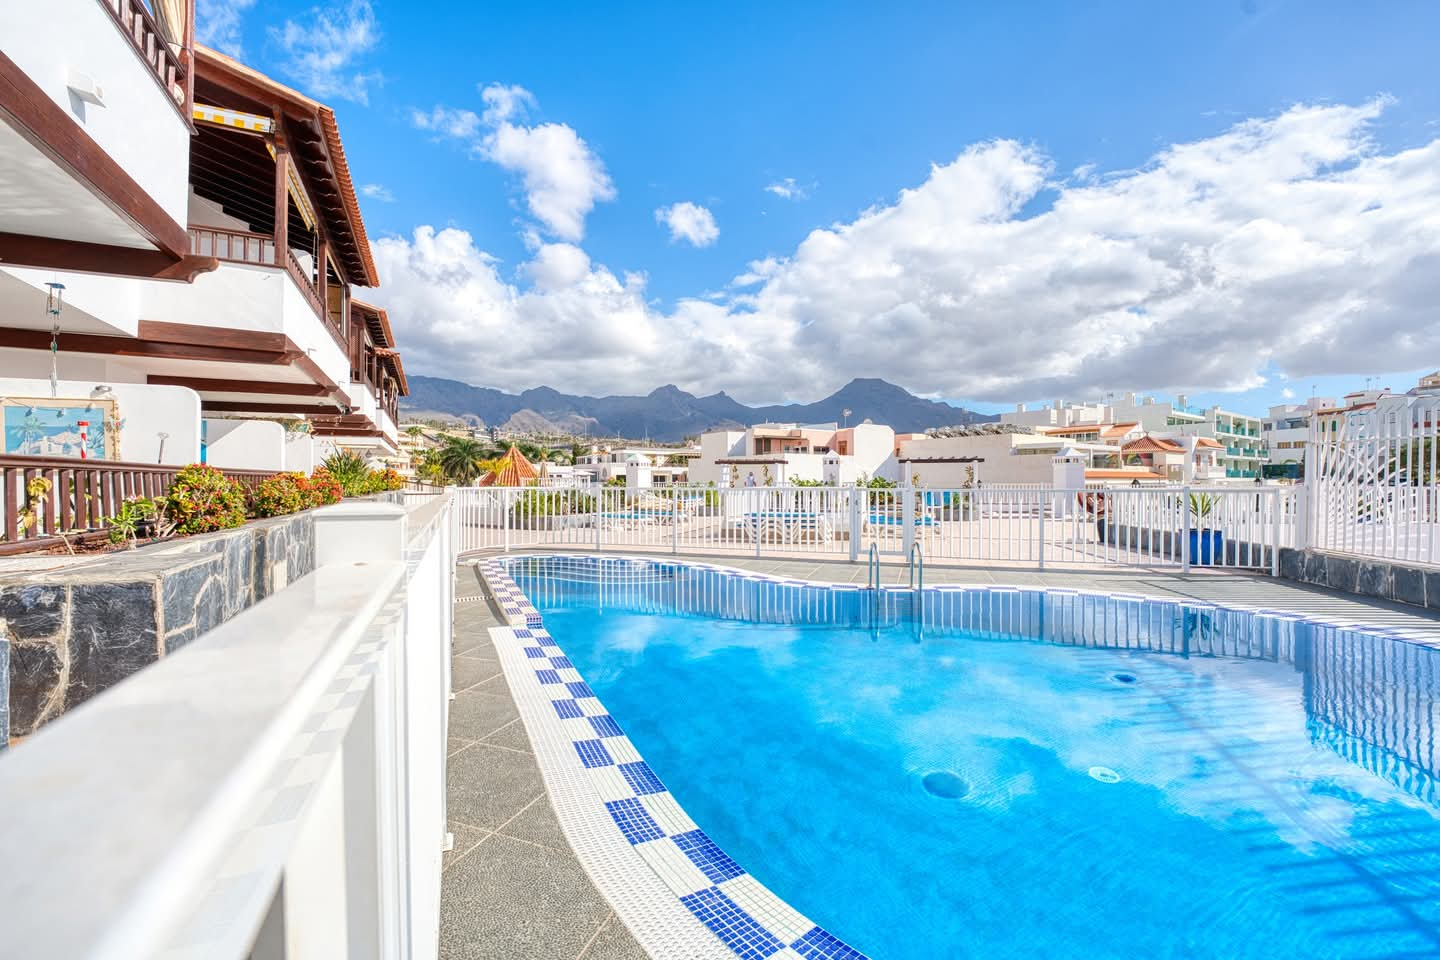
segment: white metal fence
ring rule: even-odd
[[[1310,545],[1318,549],[1396,560],[1433,564],[1440,563],[1440,404],[1440,396],[1384,397],[1372,407],[1313,418],[1307,454],[1306,481],[1310,499]]]
[[[454,564],[450,496],[441,494],[409,509],[382,503],[342,504],[316,512],[316,571],[50,724],[0,762],[0,851],[0,958],[255,958],[394,958],[432,960],[437,955],[441,862],[445,831],[445,768]]]
[[[640,491],[594,486],[569,490],[538,488],[464,488],[457,491],[457,542],[461,552],[559,547],[732,555],[860,559],[874,547],[882,554],[906,555],[916,543],[927,562],[1008,564],[1043,567],[1064,565],[1213,566],[1274,570],[1279,546],[1295,545],[1299,518],[1294,487],[1076,489],[1023,488],[929,489],[784,486],[725,489],[681,486]]]

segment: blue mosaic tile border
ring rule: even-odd
[[[540,615],[511,580],[501,560],[480,561],[479,568],[513,630],[495,632],[497,643],[506,631],[532,676],[519,680],[535,685],[548,700],[575,752],[570,761],[584,770],[612,826],[676,896],[679,903],[735,956],[747,960],[869,960],[865,955],[799,913],[750,875],[691,820],[629,740],[543,626]]]

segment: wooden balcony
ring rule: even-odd
[[[290,276],[305,299],[342,351],[348,351],[344,332],[323,304],[313,279],[300,263],[292,250],[286,249],[283,264],[277,262],[277,248],[274,236],[209,226],[193,226],[188,229],[191,255],[213,257],[222,261],[269,267],[283,267]]]
[[[141,59],[146,64],[171,103],[180,114],[187,127],[193,126],[191,114],[193,99],[193,54],[189,46],[192,40],[188,26],[183,43],[178,51],[168,42],[153,15],[142,0],[100,0],[102,6],[110,13]]]

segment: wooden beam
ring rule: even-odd
[[[299,349],[285,334],[147,320],[141,319],[138,324],[138,334],[141,339],[170,343],[215,346],[231,349],[257,350],[284,353]]]
[[[160,251],[34,236],[0,233],[0,264],[46,268],[85,273],[91,273],[189,283],[198,275],[218,269],[219,262],[216,258],[185,255],[178,260]]]
[[[202,411],[289,415],[294,416],[310,416],[317,412],[328,414],[336,410],[336,404],[329,400],[322,405],[312,405],[312,402],[303,402],[299,397],[295,403],[280,403],[237,401],[216,401],[201,399]]]
[[[385,435],[383,431],[376,429],[317,426],[313,430],[315,436],[350,437],[366,437],[383,438]]]
[[[200,378],[152,374],[147,377],[147,384],[181,386],[201,392],[275,395],[324,398],[330,395],[331,389],[317,384]]]
[[[209,360],[258,365],[288,364],[294,359],[290,354],[258,350],[234,349],[220,346],[159,342],[129,337],[61,332],[60,346],[61,352],[141,357],[158,359]],[[49,351],[50,346],[50,331],[0,327],[0,347]]]
[[[173,260],[180,260],[189,254],[187,231],[108,154],[89,135],[62,107],[53,100],[5,53],[0,52],[0,120],[8,123],[25,139],[128,224],[143,238]]]
[[[274,190],[274,232],[277,260],[282,266],[287,262],[288,252],[288,186],[287,173],[291,155],[277,136]]]

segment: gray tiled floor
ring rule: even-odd
[[[440,958],[448,960],[638,960],[647,957],[590,882],[570,848],[553,813],[524,730],[488,638],[488,629],[499,623],[485,602],[457,604],[452,679],[456,694],[451,713],[448,803],[454,847],[444,858]],[[460,595],[480,593],[473,569],[465,565],[458,569]]]
[[[552,960],[642,960],[646,955],[594,888],[568,846],[552,811],[526,735],[489,642],[488,628],[499,623],[486,603],[471,601],[457,605],[450,749],[449,805],[455,848],[446,855],[442,910],[441,951],[442,960]],[[1194,598],[1241,608],[1281,609],[1383,627],[1429,642],[1440,643],[1440,617],[1413,607],[1360,598],[1262,576],[1204,571],[1185,576],[1162,570],[1033,571],[1013,568],[933,567],[925,571],[927,583],[979,583],[1058,586]],[[789,578],[864,583],[867,575],[864,563],[695,558]],[[481,593],[473,568],[465,564],[458,568],[460,596]],[[885,583],[904,583],[908,574],[904,565],[887,565],[882,575]]]

